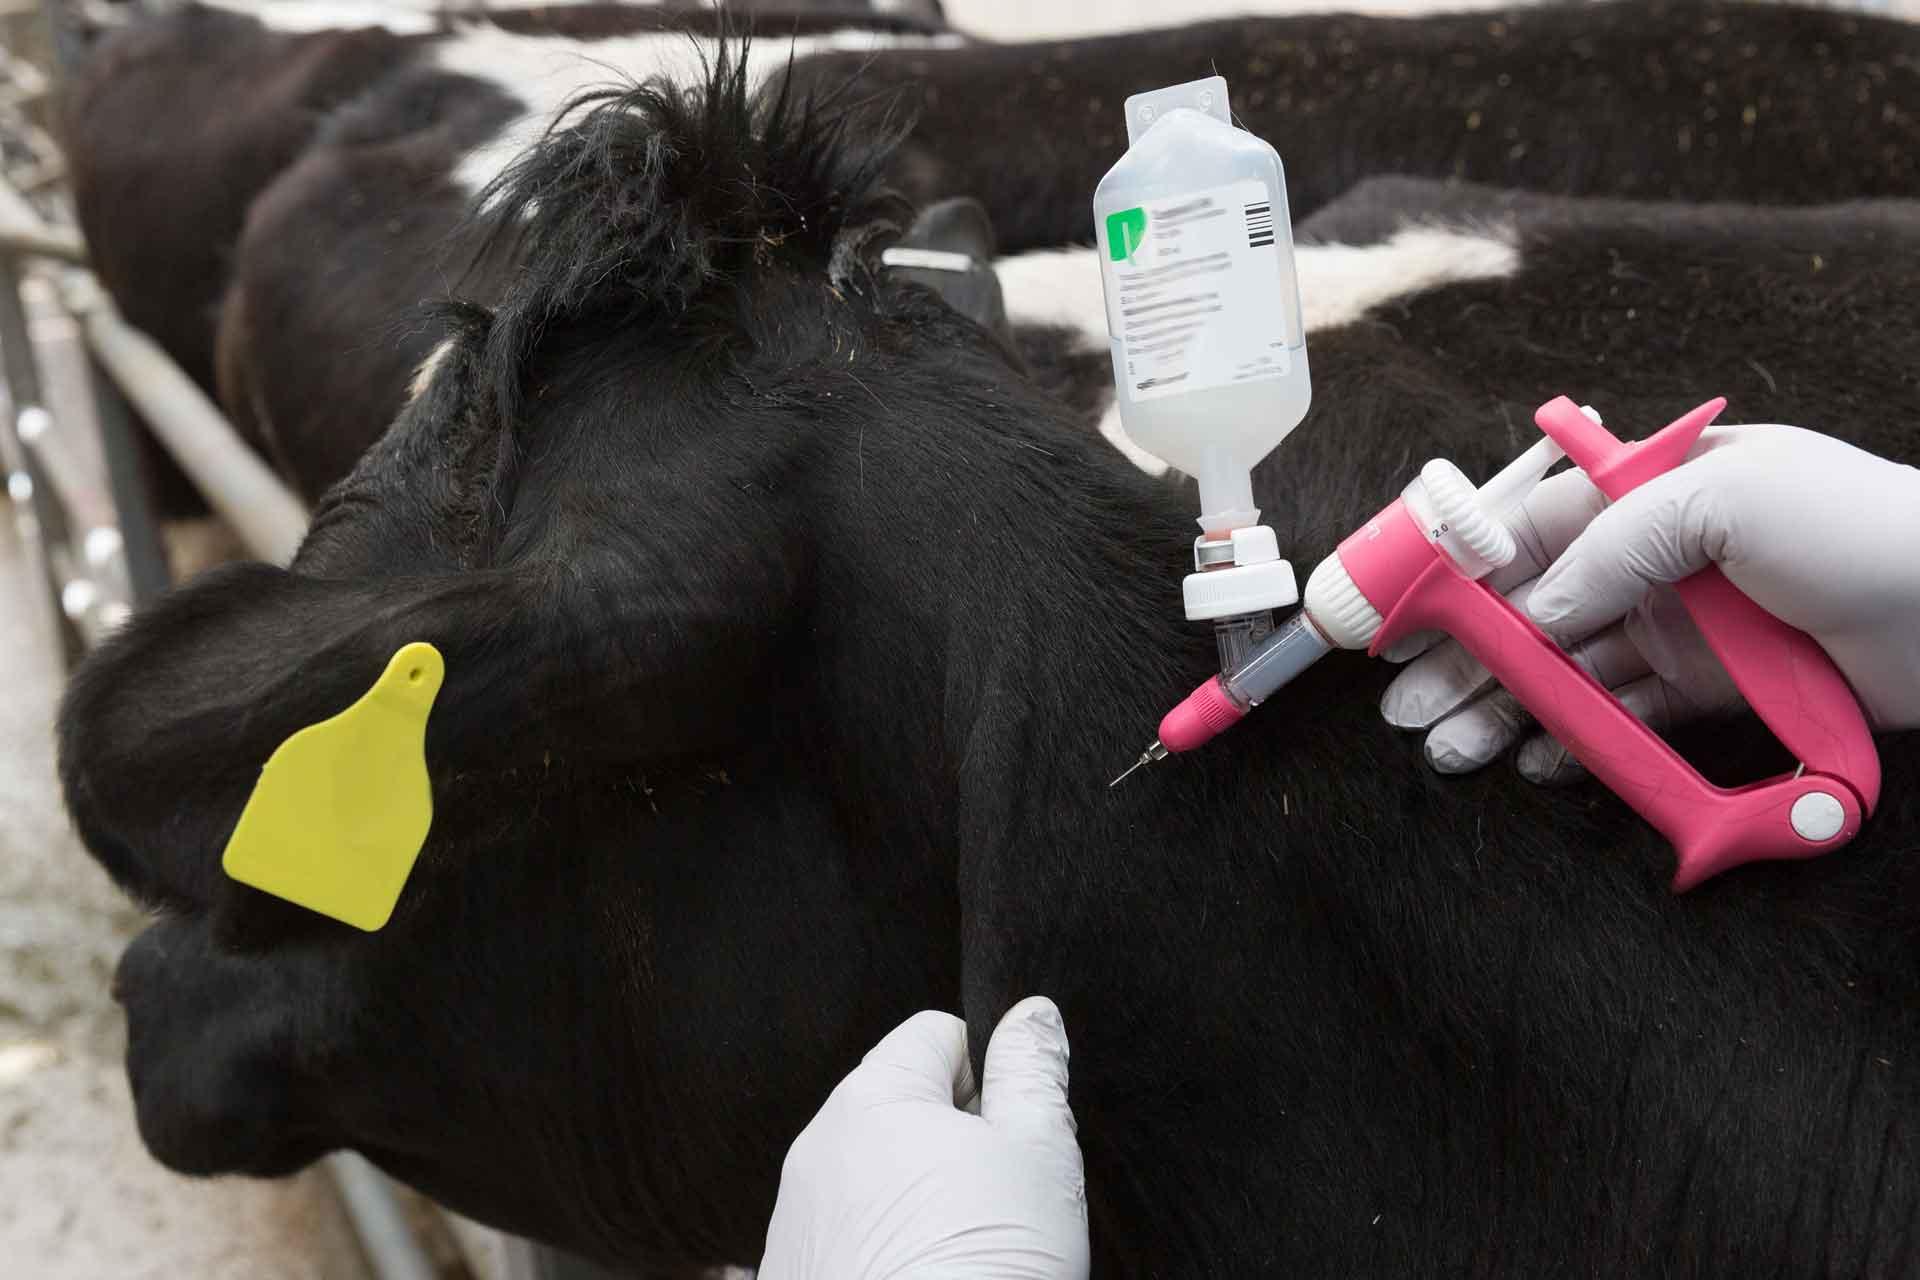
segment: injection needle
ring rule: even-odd
[[[1164,759],[1169,753],[1167,748],[1156,739],[1127,770],[1110,782],[1108,789],[1112,789],[1132,773],[1143,766]]]

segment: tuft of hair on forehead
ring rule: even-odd
[[[783,72],[757,93],[747,70],[748,38],[721,40],[711,55],[703,53],[704,83],[680,87],[661,79],[583,92],[570,102],[547,132],[481,193],[478,206],[486,227],[484,254],[517,263],[488,331],[487,356],[505,410],[517,399],[518,371],[546,327],[589,317],[615,324],[653,317],[670,320],[756,267],[778,262],[840,281],[865,267],[859,245],[904,222],[902,201],[884,186],[883,171],[909,125],[890,107],[847,101],[853,82],[815,93],[796,93]]]

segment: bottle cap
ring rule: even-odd
[[[1183,594],[1187,618],[1194,622],[1290,606],[1299,600],[1296,579],[1290,563],[1279,557],[1276,534],[1266,525],[1251,525],[1235,529],[1227,539],[1195,539],[1196,572],[1183,579]],[[1231,564],[1226,566],[1224,552],[1231,549]],[[1224,567],[1203,568],[1213,563]]]

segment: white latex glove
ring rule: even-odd
[[[1711,428],[1684,464],[1636,489],[1611,507],[1579,470],[1549,477],[1507,519],[1520,551],[1514,563],[1488,577],[1644,721],[1658,729],[1743,706],[1743,700],[1668,585],[1716,562],[1733,584],[1770,612],[1813,636],[1834,659],[1877,730],[1920,727],[1920,471],[1791,425]],[[1532,720],[1461,647],[1449,639],[1417,658],[1387,689],[1381,708],[1397,727],[1428,730],[1426,757],[1442,773],[1470,772],[1494,759],[1532,730]],[[1520,747],[1518,768],[1533,781],[1560,782],[1584,773],[1554,740],[1536,732]],[[1417,644],[1386,655],[1404,660]]]
[[[873,1280],[889,1277],[941,1280],[1082,1280],[1090,1266],[1082,1160],[1067,1099],[1069,1050],[1059,1011],[1049,999],[1034,996],[1015,1005],[1000,1021],[985,1052],[984,1085],[976,1096],[964,1022],[941,1012],[918,1013],[884,1038],[840,1084],[787,1153],[759,1280]]]

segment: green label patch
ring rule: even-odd
[[[1144,207],[1135,207],[1107,215],[1106,230],[1110,256],[1113,261],[1129,261],[1145,237],[1148,219]]]

